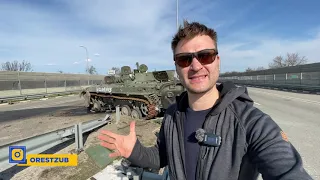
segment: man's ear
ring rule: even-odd
[[[220,72],[221,69],[221,64],[220,57],[221,56],[217,55],[216,59],[218,62],[218,68]]]
[[[179,75],[176,63],[175,64],[175,73],[177,78],[179,79]]]

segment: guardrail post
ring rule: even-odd
[[[22,94],[21,82],[20,77],[20,72],[18,70],[18,82],[20,94],[21,96]]]
[[[120,121],[120,107],[118,106],[116,106],[116,123],[117,125]]]
[[[75,125],[75,135],[76,151],[77,153],[81,152],[83,149],[83,140],[82,125],[83,124],[79,123]]]
[[[273,84],[275,84],[275,78],[276,80],[275,74],[273,74]]]
[[[65,91],[67,91],[67,80],[65,79],[64,83]]]
[[[285,83],[286,85],[287,83],[287,74],[286,72]]]
[[[45,79],[44,84],[46,92],[47,95],[47,80],[46,82],[47,79],[45,74],[44,77]]]

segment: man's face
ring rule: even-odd
[[[181,82],[185,87],[189,93],[198,94],[207,92],[214,88],[219,76],[219,67],[220,61],[219,56],[215,54],[216,48],[213,40],[208,36],[196,36],[195,38],[188,40],[184,40],[179,42],[176,48],[175,55],[184,56],[180,53],[190,53],[199,52],[199,58],[202,58],[203,62],[208,61],[208,57],[212,56],[214,61],[208,64],[203,64],[196,58],[190,59],[191,64],[186,67],[179,66],[175,61],[176,69],[177,73]]]

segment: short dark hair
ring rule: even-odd
[[[205,25],[198,22],[192,22],[190,23],[186,20],[184,20],[184,27],[181,27],[181,24],[180,26],[177,33],[174,36],[171,43],[171,48],[174,53],[177,46],[180,41],[186,39],[188,40],[194,38],[195,36],[202,35],[207,35],[212,38],[215,44],[216,48],[218,48],[217,45],[217,33],[214,29],[206,27]]]

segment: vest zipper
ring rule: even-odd
[[[198,159],[196,169],[196,174],[197,172],[196,179],[199,180],[200,180],[201,174],[201,173],[203,170],[203,161],[206,156],[208,152],[208,151],[207,147],[204,146],[200,146],[200,150],[198,155]],[[208,115],[206,115],[205,118],[205,120],[203,124],[202,123],[202,128],[203,130],[206,125],[208,120]]]
[[[184,132],[183,130],[184,126],[183,128],[185,118],[185,114],[182,112],[177,111],[176,117],[177,123],[177,127],[179,132],[180,132],[178,136],[180,149],[181,155],[181,166],[183,167],[184,177],[187,178],[186,171],[185,162],[184,164],[185,160],[185,156],[184,143]]]

